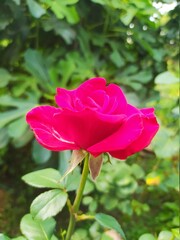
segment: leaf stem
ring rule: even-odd
[[[78,212],[82,197],[83,193],[83,192],[87,178],[89,170],[88,164],[89,154],[87,154],[84,160],[84,164],[82,173],[79,187],[77,191],[77,193],[74,202],[72,206],[72,210],[70,212],[70,219],[65,240],[70,240],[75,228],[76,220],[75,216],[77,213]]]

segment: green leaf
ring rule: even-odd
[[[10,238],[5,235],[1,233],[0,234],[0,240],[10,240]]]
[[[80,170],[79,166],[78,168],[77,166],[74,170],[74,171],[67,175],[67,177],[65,179],[65,185],[66,191],[73,191],[77,189],[79,185],[81,175]]]
[[[40,188],[63,188],[63,187],[59,182],[61,177],[60,173],[56,170],[51,168],[47,168],[47,169],[40,170],[29,173],[23,176],[22,179],[24,181],[28,184],[35,187]]]
[[[169,231],[161,231],[158,236],[158,239],[156,240],[172,240],[173,238],[173,234]]]
[[[87,237],[87,233],[88,234],[86,230],[81,228],[82,229],[77,229],[71,238],[71,240],[81,240],[90,239]]]
[[[178,83],[179,81],[179,79],[174,75],[170,72],[166,71],[167,72],[160,73],[160,74],[156,76],[155,81],[156,84],[171,84]]]
[[[179,228],[174,228],[173,227],[172,232],[176,238],[173,240],[179,240],[180,239],[180,235]]]
[[[2,128],[1,130],[0,128],[0,149],[6,146],[8,142],[9,138],[8,133],[6,128]]]
[[[36,97],[35,99],[33,94],[33,99],[32,98],[24,99],[14,98],[9,95],[4,95],[0,97],[0,105],[2,106],[13,107],[22,108],[26,108],[28,111],[28,109],[33,107],[37,104],[37,100]]]
[[[161,127],[156,136],[153,142],[152,143],[153,150],[155,151],[156,155],[160,158],[169,158],[178,154],[179,149],[178,147],[178,143],[179,139],[171,136],[172,134],[170,130],[171,129],[166,128],[162,126]]]
[[[41,5],[36,2],[37,1],[31,0],[27,0],[27,4],[30,12],[33,17],[38,18],[39,18],[46,13],[45,9],[42,8]]]
[[[95,191],[95,187],[94,182],[93,182],[88,179],[87,179],[83,193],[83,195],[87,195],[93,191],[94,189]]]
[[[144,71],[142,71],[137,73],[137,74],[132,75],[128,77],[129,81],[136,81],[141,83],[144,84],[148,83],[151,79],[152,81],[152,72],[148,70]]]
[[[48,72],[46,63],[43,57],[39,51],[31,49],[29,49],[25,52],[24,56],[25,60],[25,66],[28,71],[38,80],[41,85],[42,88],[46,90],[47,90],[48,86],[48,85],[50,81],[49,73]]]
[[[125,61],[118,51],[116,50],[115,50],[110,54],[110,58],[113,63],[118,67],[121,67],[125,65]]]
[[[138,11],[137,8],[132,7],[128,7],[128,11],[127,9],[126,13],[122,14],[120,18],[121,20],[124,24],[124,25],[128,26],[130,24],[137,12]]]
[[[26,122],[24,117],[20,118],[14,121],[8,125],[8,133],[10,137],[17,138],[23,135],[27,129],[28,126]]]
[[[69,150],[65,150],[67,151],[61,151],[58,153],[59,157],[59,166],[58,168],[61,175],[63,175],[66,171],[68,167],[69,163],[69,159],[71,158],[71,151]]]
[[[36,219],[40,219],[44,220],[50,217],[57,215],[57,213],[59,213],[65,205],[67,200],[67,193],[61,190],[57,189],[53,189],[53,190],[48,191],[41,194],[32,202],[31,207],[30,206],[31,213]]]
[[[139,239],[137,240],[156,240],[154,236],[152,234],[146,233],[142,235],[141,235]]]
[[[124,240],[126,240],[125,234],[124,233],[120,225],[115,218],[109,215],[103,214],[104,213],[99,213],[95,215],[95,218],[98,223],[102,226],[106,228],[112,229],[118,232]]]
[[[54,30],[55,34],[60,36],[64,39],[67,44],[71,44],[74,40],[76,37],[76,33],[72,27],[68,24],[69,23],[63,22],[55,17],[56,16],[52,16],[42,22],[44,30],[47,31],[49,31]]]
[[[78,0],[74,1],[67,1],[57,0],[52,3],[52,1],[49,1],[49,4],[52,10],[53,11],[57,18],[62,19],[65,17],[69,23],[74,24],[78,22],[79,20],[79,16],[76,10],[75,6],[69,6],[67,5],[71,5],[77,2],[78,2]]]
[[[109,236],[105,233],[103,233],[102,237],[101,235],[101,240],[113,240],[113,238]]]
[[[32,148],[32,152],[33,160],[38,164],[42,164],[47,162],[50,158],[52,153],[51,151],[44,148],[35,140],[33,143]]]
[[[26,145],[33,137],[33,132],[29,129],[27,129],[27,130],[24,134],[17,138],[13,138],[12,142],[14,147],[16,148],[20,148]]]
[[[18,108],[20,109],[5,111],[7,112],[0,113],[0,128],[4,127],[5,125],[14,120],[22,116],[23,115],[25,115],[27,111],[27,109],[26,109]]]
[[[75,6],[73,6],[66,8],[66,10],[64,12],[65,17],[66,17],[68,22],[72,24],[75,24],[79,22],[79,16],[76,10]]]
[[[63,86],[66,86],[68,81],[76,69],[76,66],[74,62],[72,57],[69,55],[67,55],[67,59],[63,60],[60,61],[59,66],[59,67],[61,70],[60,74],[62,75],[62,82]]]
[[[54,219],[52,218],[47,219],[44,221],[37,220],[33,219],[32,215],[30,214],[26,214],[22,219],[20,225],[21,232],[24,234],[27,239],[32,240],[51,240],[51,238],[53,235],[54,230],[56,223]]]
[[[7,85],[12,78],[11,74],[5,69],[4,68],[0,68],[0,88],[2,88],[6,86],[7,86]]]
[[[10,110],[8,110],[5,112],[0,113],[0,128],[4,126],[10,122],[22,116],[25,116],[28,110],[34,107],[36,103],[36,99],[34,100],[30,99],[32,98],[25,99],[27,100],[21,99],[12,98],[12,97],[8,95],[4,95],[0,97],[0,106],[5,106],[16,107],[16,109]]]
[[[131,167],[132,173],[137,179],[140,179],[144,177],[145,175],[145,173],[142,167],[137,164],[133,164]]]

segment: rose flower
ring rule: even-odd
[[[61,88],[57,88],[57,94],[55,98],[58,108],[50,106],[42,106],[36,107],[29,111],[26,117],[28,123],[33,131],[38,142],[44,147],[52,151],[73,150],[84,150],[88,152],[93,156],[96,157],[103,153],[108,153],[113,157],[120,159],[125,159],[129,156],[143,149],[148,146],[158,130],[159,126],[155,117],[153,108],[147,108],[139,109],[127,103],[124,93],[118,85],[112,83],[107,85],[105,79],[98,77],[87,80],[76,89],[72,90],[68,90]]]

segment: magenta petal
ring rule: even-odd
[[[94,77],[96,78],[92,78],[86,81],[79,86],[76,91],[77,91],[77,96],[81,98],[87,97],[87,96],[91,95],[92,92],[99,90],[104,90],[106,86],[106,80],[104,78],[98,77]]]
[[[40,106],[32,109],[27,113],[26,118],[27,123],[30,124],[31,128],[31,129],[38,128],[46,130],[51,130],[52,126],[52,120],[55,113],[59,113],[62,111],[59,109],[54,107],[48,106]]]
[[[122,90],[118,85],[114,84],[109,84],[106,89],[106,93],[108,94],[110,98],[116,98],[116,100],[118,103],[118,105],[116,111],[118,113],[125,113],[126,111],[127,105],[127,101],[125,96]]]
[[[135,114],[140,114],[141,113],[140,110],[133,106],[129,104],[127,104],[127,107],[126,112],[127,116],[131,116]]]
[[[55,97],[56,102],[59,107],[64,108],[71,109],[71,111],[74,107],[73,99],[76,97],[76,90],[68,90],[61,88],[57,88],[57,93]]]
[[[150,119],[146,118],[148,117],[143,117],[143,127],[144,127],[142,132],[139,138],[135,141],[134,141],[130,147],[131,152],[135,153],[136,152],[140,151],[146,147],[151,143],[151,141],[157,132],[159,128],[159,124],[157,122],[156,118],[154,117]]]
[[[143,129],[142,120],[140,116],[141,115],[134,115],[128,119],[121,125],[117,131],[110,135],[106,138],[94,145],[87,149],[93,155],[97,155],[97,153],[107,152],[119,150],[126,148],[129,145],[136,139],[139,137]]]
[[[156,119],[154,115],[152,115],[154,111],[154,109],[153,108],[149,109],[146,109],[144,112],[144,110],[142,111],[148,115],[146,116],[153,116],[152,118],[143,116],[142,118],[143,122],[143,130],[140,136],[128,146],[122,150],[109,152],[112,156],[121,159],[125,159],[129,156],[144,149],[145,148],[150,144],[153,138],[157,132],[159,128],[159,124],[158,124]]]
[[[50,132],[40,129],[33,129],[34,133],[37,140],[40,144],[49,150],[55,151],[70,150],[80,149],[72,142],[70,142],[61,138],[61,140],[60,140],[53,135],[52,132]]]
[[[55,97],[56,102],[60,108],[67,109],[76,111],[80,111],[84,109],[84,107],[83,103],[86,103],[86,99],[91,93],[100,89],[100,90],[105,89],[106,84],[106,80],[103,78],[96,77],[88,80],[81,84],[77,89],[73,90],[68,90],[61,88],[57,88],[57,93]]]
[[[129,156],[133,154],[133,152],[132,154],[129,150],[128,152],[129,149],[128,148],[124,150],[112,151],[108,153],[111,155],[111,156],[120,160],[124,160]]]
[[[154,118],[155,118],[154,111],[155,111],[154,108],[144,108],[139,110],[144,114],[142,115],[146,115],[144,116],[151,118],[149,117]]]
[[[65,136],[69,139],[74,142],[80,147],[85,150],[89,147],[97,143],[102,141],[105,138],[117,131],[117,130],[123,122],[123,121],[125,117],[124,115],[115,115],[117,116],[106,115],[99,113],[93,111],[89,109],[86,109],[80,112],[75,112],[67,110],[63,110],[63,112],[59,114],[55,114],[54,119],[54,125],[55,125],[58,132],[61,133],[62,137]]]
[[[74,143],[65,138],[62,138],[53,125],[53,118],[55,113],[59,113],[62,111],[61,110],[54,107],[46,106],[41,106],[33,109],[27,113],[26,118],[27,123],[28,123],[33,131],[38,142],[46,148],[50,150],[54,150],[55,151],[73,149],[71,150],[78,149],[79,149]]]

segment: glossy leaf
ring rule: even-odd
[[[20,225],[21,232],[23,233],[28,240],[36,240],[51,240],[51,238],[53,235],[54,230],[56,223],[54,219],[52,218],[47,219],[44,221],[37,220],[33,219],[32,215],[30,214],[26,214],[22,219]]]
[[[29,173],[23,176],[22,179],[24,181],[29,185],[39,188],[62,188],[64,187],[60,184],[60,180],[61,176],[60,173],[56,170],[51,168],[47,168],[47,169],[40,170]]]
[[[32,202],[30,210],[31,210],[31,214],[37,219],[41,219],[44,220],[50,217],[57,215],[57,213],[59,213],[65,205],[67,200],[67,193],[63,191],[58,189],[54,189],[43,193],[36,197],[34,201]]]
[[[99,213],[95,215],[95,218],[98,223],[102,226],[106,228],[112,229],[118,232],[124,240],[126,240],[125,234],[124,233],[120,225],[115,218],[109,215],[103,214],[104,213]]]

